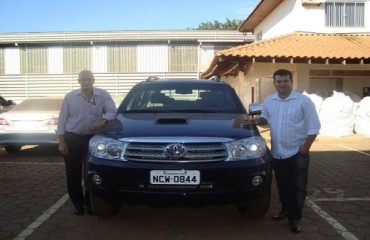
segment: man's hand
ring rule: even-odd
[[[305,154],[309,153],[309,151],[311,147],[312,144],[316,138],[317,135],[308,135],[304,144],[303,144],[299,147],[299,151],[300,153]]]
[[[104,124],[108,122],[108,120],[103,118],[101,118],[101,119],[92,124],[90,128],[92,132],[97,132]]]
[[[61,154],[65,156],[68,156],[68,147],[64,141],[63,142],[59,142],[58,149]]]
[[[257,124],[257,118],[254,118],[250,116],[248,116],[245,120],[244,118],[244,123],[247,124]]]
[[[301,154],[305,154],[309,153],[310,146],[307,146],[307,144],[304,144],[299,147],[299,151]]]
[[[266,119],[262,117],[255,118],[250,116],[245,120],[243,121],[247,124],[263,125],[268,125],[268,123]]]

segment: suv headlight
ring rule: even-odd
[[[105,137],[97,135],[96,135],[90,140],[89,145],[90,154],[95,157],[113,160],[124,160],[123,158],[123,154],[126,147],[126,143],[120,141]]]
[[[266,152],[267,148],[265,140],[260,136],[257,136],[253,137],[242,139],[235,141],[227,143],[226,142],[226,146],[228,150],[228,156],[229,154],[228,160],[242,160],[258,158],[262,157]]]

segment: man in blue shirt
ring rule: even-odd
[[[309,151],[311,146],[320,130],[321,125],[314,105],[310,98],[294,90],[293,87],[292,73],[288,70],[284,69],[279,69],[273,75],[273,83],[277,92],[269,96],[264,100],[261,115],[255,122],[259,125],[270,125],[271,147],[271,151],[273,158],[273,166],[278,189],[279,197],[281,204],[281,210],[278,214],[273,216],[273,219],[279,220],[288,217],[292,232],[301,232],[301,225],[302,211],[307,193],[306,191],[308,179],[309,161]]]
[[[84,70],[79,73],[78,81],[81,87],[66,94],[61,107],[58,122],[58,127],[57,131],[59,144],[58,148],[60,153],[64,156],[66,169],[67,187],[70,198],[74,206],[74,213],[77,215],[82,215],[84,211],[83,204],[87,203],[89,213],[92,213],[89,207],[89,202],[87,194],[84,195],[82,187],[82,170],[87,157],[89,141],[92,136],[107,122],[113,119],[116,115],[116,106],[110,94],[105,90],[93,87],[95,80],[93,73],[87,70]]]

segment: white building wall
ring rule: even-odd
[[[284,0],[278,7],[255,28],[255,35],[257,39],[259,34],[262,34],[262,39],[266,39],[299,31],[305,32],[328,33],[353,33],[370,32],[370,0],[362,1],[360,0],[356,2],[365,2],[365,27],[358,28],[332,27],[325,27],[325,4],[315,5],[302,5],[302,0]]]
[[[63,72],[63,48],[61,47],[49,47],[47,51],[48,57],[48,73],[51,74],[62,74]]]
[[[363,98],[363,87],[370,87],[368,76],[343,76],[321,77],[310,77],[309,75],[310,70],[367,70],[366,65],[353,65],[331,64],[327,65],[323,64],[308,64],[272,63],[254,63],[245,77],[246,81],[251,83],[251,87],[254,87],[255,92],[254,97],[254,102],[261,102],[269,95],[276,91],[273,85],[272,75],[277,69],[284,68],[293,72],[293,88],[300,92],[306,91],[307,93],[311,93],[317,94],[324,98],[330,96],[337,87],[336,81],[341,81],[343,84],[343,89],[346,94],[355,95]],[[229,79],[231,83],[237,84],[237,76],[232,79]],[[246,107],[250,103],[250,99],[246,98],[244,102]],[[233,86],[237,89],[237,85]]]
[[[4,51],[4,57],[5,61],[4,72],[6,74],[20,74],[20,49],[18,48],[6,48]]]
[[[95,46],[93,47],[92,58],[92,71],[95,73],[106,73],[107,71],[107,46]]]
[[[199,69],[201,72],[206,70],[211,62],[213,58],[215,53],[214,46],[212,45],[201,45],[200,48],[200,64]]]
[[[137,48],[138,53],[137,56],[137,60],[138,72],[168,72],[168,47],[167,43],[162,45],[139,45]]]

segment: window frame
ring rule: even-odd
[[[328,2],[325,2],[325,27],[345,27],[350,28],[365,27],[365,3],[362,1],[351,2],[345,1],[332,1]]]

